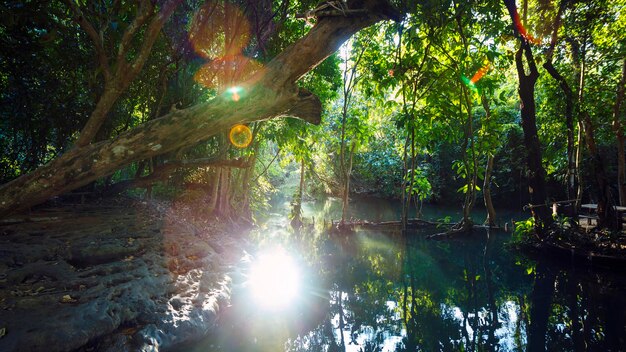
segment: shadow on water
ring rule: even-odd
[[[249,268],[236,278],[232,304],[222,316],[221,325],[217,332],[190,350],[195,351],[508,351],[574,351],[585,350],[626,351],[626,277],[606,272],[581,271],[546,258],[530,258],[508,251],[504,245],[511,234],[477,229],[466,237],[443,241],[426,240],[425,236],[440,229],[422,229],[407,234],[359,231],[349,235],[338,235],[311,228],[301,234],[287,231],[287,222],[276,219],[257,234],[261,252],[280,246],[294,259],[289,265],[298,267],[300,281],[298,295],[280,308],[270,308],[255,299],[250,275],[260,254],[250,257]],[[280,280],[267,279],[276,296],[288,289],[287,276],[276,269]]]

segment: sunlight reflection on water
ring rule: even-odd
[[[277,247],[259,254],[257,258],[252,264],[249,279],[249,292],[256,303],[262,308],[273,310],[288,308],[300,292],[300,272],[294,259],[281,247]]]

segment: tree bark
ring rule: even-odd
[[[493,204],[491,196],[491,191],[490,189],[492,173],[494,162],[494,158],[492,154],[488,155],[487,163],[485,171],[485,177],[483,187],[483,196],[487,213],[487,217],[484,223],[490,227],[495,227],[496,212]]]
[[[212,212],[214,212],[217,206],[219,186],[220,176],[222,168],[215,168],[211,177],[210,190],[209,189],[210,195],[209,202],[207,205],[208,209]]]
[[[246,123],[286,116],[298,117],[312,123],[320,123],[321,105],[319,99],[307,91],[298,88],[294,83],[338,49],[340,45],[352,35],[365,27],[385,19],[399,20],[399,14],[384,0],[372,0],[358,3],[369,11],[365,14],[349,17],[320,18],[317,24],[302,38],[290,46],[271,61],[251,79],[240,85],[245,93],[238,102],[232,102],[227,96],[221,95],[208,102],[172,112],[160,118],[150,121],[111,140],[90,144],[73,149],[28,174],[22,176],[0,187],[0,218],[9,213],[25,209],[42,202],[53,196],[75,189],[112,173],[121,167],[135,161],[194,145],[238,123]],[[356,2],[349,2],[354,6],[358,6]]]
[[[527,40],[522,40],[520,47],[516,53],[515,58],[519,81],[519,86],[518,90],[521,101],[521,113],[522,127],[524,134],[524,141],[527,151],[528,178],[530,198],[532,205],[531,209],[535,222],[536,229],[539,235],[542,235],[546,227],[551,225],[553,221],[549,210],[546,203],[547,197],[545,182],[545,178],[546,172],[542,165],[541,148],[537,132],[536,119],[536,109],[534,95],[535,84],[539,76],[530,45]],[[522,56],[525,57],[530,71],[528,75],[525,73]]]
[[[515,55],[515,60],[519,83],[518,91],[520,96],[522,128],[524,133],[524,143],[527,151],[528,180],[532,214],[535,221],[535,229],[538,236],[543,236],[545,228],[551,225],[553,220],[546,203],[547,197],[545,182],[546,172],[542,165],[541,148],[537,132],[536,119],[536,109],[534,97],[535,84],[539,75],[528,38],[524,37],[523,33],[520,33],[518,25],[520,20],[514,0],[503,0],[511,17],[516,36],[520,39],[520,46]],[[525,73],[523,61],[524,55],[529,69],[529,75]]]
[[[343,224],[348,215],[349,203],[350,180],[351,176],[354,151],[355,153],[356,142],[353,141],[349,151],[349,158],[345,167],[345,176],[343,192],[342,199],[342,218],[341,223]]]
[[[572,46],[572,51],[576,64],[577,72],[579,75],[578,98],[578,113],[579,125],[583,132],[586,145],[590,153],[592,166],[595,176],[597,204],[598,228],[605,228],[618,229],[620,222],[618,221],[616,212],[613,207],[614,203],[610,193],[610,189],[607,175],[604,166],[604,162],[595,141],[593,124],[590,116],[584,105],[584,95],[586,72],[586,52],[585,45],[580,45],[574,42]]]
[[[553,64],[553,55],[558,39],[558,34],[561,24],[561,17],[565,10],[569,2],[568,0],[561,0],[558,11],[553,22],[553,30],[550,45],[546,54],[546,62],[542,65],[547,71],[558,83],[565,96],[565,116],[567,132],[567,155],[568,165],[566,179],[567,177],[567,195],[568,199],[574,199],[576,196],[576,164],[574,150],[574,97],[573,92],[567,81],[556,69]]]
[[[348,113],[353,91],[357,81],[357,69],[366,47],[363,47],[357,57],[354,64],[350,69],[348,66],[349,59],[346,59],[344,72],[343,73],[343,100],[341,120],[340,149],[340,168],[343,188],[342,191],[342,212],[341,225],[345,222],[348,210],[349,202],[349,195],[350,171],[346,163],[346,153],[347,133],[346,129],[348,117]],[[349,158],[353,158],[351,154]]]
[[[293,229],[298,229],[303,225],[302,212],[302,205],[304,193],[305,183],[305,162],[304,158],[301,159],[300,180],[298,193],[295,197],[293,204],[293,208],[292,213],[293,217],[290,223]]]
[[[607,227],[613,229],[618,229],[619,225],[616,212],[613,207],[614,203],[611,197],[609,184],[604,165],[603,159],[595,142],[594,134],[594,130],[591,119],[588,112],[584,111],[583,115],[584,133],[587,146],[591,155],[591,160],[598,189],[596,193],[598,198],[597,205],[598,227],[602,228]]]
[[[493,204],[491,196],[491,180],[493,168],[494,161],[494,157],[492,153],[489,153],[487,157],[487,164],[485,169],[485,173],[483,183],[483,197],[485,205],[487,212],[487,217],[484,223],[491,227],[495,226],[496,213]],[[486,96],[484,92],[481,95],[481,100],[483,107],[485,111],[485,124],[491,119],[491,115],[489,103]]]
[[[231,207],[229,199],[230,191],[231,173],[231,169],[222,167],[220,169],[219,189],[218,194],[217,206],[215,209],[214,213],[220,217],[229,218],[231,214]]]
[[[569,85],[566,80],[556,69],[551,61],[547,61],[542,65],[546,70],[558,83],[564,94],[565,102],[565,116],[567,132],[567,158],[568,162],[567,179],[567,193],[568,199],[574,199],[576,196],[576,165],[574,149],[574,95]]]
[[[464,133],[464,140],[462,144],[462,159],[466,169],[467,177],[466,182],[467,188],[463,208],[463,217],[460,229],[469,229],[473,226],[473,222],[471,218],[471,213],[476,201],[476,191],[478,179],[478,164],[474,142],[474,131],[472,109],[472,102],[469,94],[468,89],[465,85],[461,85],[460,109],[462,114],[463,103],[466,108],[466,119]],[[467,151],[469,146],[469,154]]]
[[[622,76],[617,88],[617,93],[613,113],[613,129],[615,133],[617,142],[618,178],[619,202],[621,206],[626,205],[626,168],[625,142],[622,121],[620,117],[621,107],[624,97],[626,85],[626,58],[623,59],[622,72]]]

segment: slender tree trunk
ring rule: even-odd
[[[614,229],[618,228],[619,224],[616,213],[613,207],[614,203],[611,197],[609,183],[604,167],[603,159],[595,142],[594,134],[594,130],[591,119],[588,113],[584,110],[583,115],[585,138],[589,151],[591,155],[591,159],[596,180],[598,202],[597,203],[598,225],[601,228],[606,227]]]
[[[408,212],[409,205],[408,200],[408,193],[409,195],[407,184],[409,164],[408,157],[408,147],[410,139],[410,135],[407,130],[407,135],[405,141],[403,155],[403,175],[401,188],[402,196],[402,211],[401,215],[402,229],[403,233],[407,230]]]
[[[576,77],[578,81],[577,94],[577,100],[576,111],[578,126],[578,136],[577,140],[578,144],[577,155],[577,166],[576,164],[579,185],[577,192],[577,208],[579,208],[582,200],[584,189],[581,168],[582,167],[583,147],[586,141],[587,141],[585,133],[585,125],[582,117],[582,113],[585,78],[585,68],[584,51],[581,53],[580,45],[575,41],[571,41],[572,54],[573,56],[576,69]]]
[[[345,170],[345,177],[343,193],[342,202],[343,206],[342,207],[342,222],[347,219],[349,206],[349,198],[350,182],[353,159],[354,151],[355,153],[356,144],[357,143],[353,142],[350,148],[349,153],[349,158],[346,165]]]
[[[249,165],[244,171],[242,179],[242,190],[241,211],[243,216],[248,219],[252,219],[252,216],[250,208],[250,194],[251,178],[255,168],[256,162],[256,156],[257,150],[256,147],[254,152],[248,159]]]
[[[546,61],[543,66],[547,71],[558,83],[565,96],[565,117],[567,132],[567,159],[568,163],[567,172],[567,195],[568,199],[574,199],[576,196],[576,166],[574,150],[574,95],[567,81],[556,69],[553,64],[553,54],[558,41],[558,32],[561,26],[561,17],[569,3],[569,0],[561,0],[558,11],[553,22],[552,31],[551,42],[546,54]]]
[[[568,162],[567,177],[567,195],[568,199],[574,199],[576,196],[576,164],[574,150],[574,95],[569,85],[566,80],[556,69],[551,61],[547,61],[542,65],[546,70],[558,83],[564,94],[565,102],[565,116],[567,132],[567,158]]]
[[[405,151],[404,155],[406,159],[404,162],[405,167],[404,170],[405,176],[404,178],[406,185],[403,186],[405,191],[403,198],[402,211],[402,222],[404,232],[407,228],[408,218],[409,211],[413,197],[416,163],[415,138],[415,128],[409,123],[409,131],[407,131],[407,143],[410,143],[410,155]]]
[[[617,229],[620,225],[614,207],[614,203],[610,193],[610,189],[607,175],[604,166],[604,162],[595,141],[593,124],[590,116],[584,106],[584,95],[586,71],[585,50],[577,45],[572,45],[573,55],[577,63],[577,70],[579,74],[578,101],[579,118],[587,147],[591,157],[591,161],[595,177],[597,204],[598,227],[602,228],[607,227],[613,229]]]
[[[304,195],[305,181],[305,162],[303,157],[301,160],[300,180],[299,189],[299,199],[302,201]]]
[[[577,182],[576,201],[576,209],[580,209],[582,201],[582,197],[584,189],[584,181],[581,174],[582,160],[584,144],[583,136],[583,132],[584,128],[581,120],[577,121],[578,130],[577,134],[576,153],[576,166],[575,166],[578,183]]]
[[[347,194],[349,191],[348,179],[346,167],[346,158],[345,154],[346,144],[346,131],[347,109],[347,103],[344,92],[344,107],[342,113],[342,124],[340,137],[341,141],[340,150],[340,170],[342,190],[342,211],[341,224],[343,224],[346,220],[348,202],[347,201]],[[345,78],[344,83],[345,85]]]
[[[488,153],[483,184],[483,197],[485,205],[487,212],[487,217],[484,223],[491,227],[495,226],[496,213],[493,204],[491,196],[491,180],[494,162],[494,157],[492,153]],[[484,92],[481,95],[481,100],[483,107],[485,111],[485,125],[491,119],[491,115],[489,103],[486,96]]]
[[[295,82],[334,52],[349,37],[360,30],[379,21],[390,18],[397,20],[401,17],[385,0],[370,0],[360,4],[370,11],[354,16],[322,17],[307,34],[269,62],[254,78],[240,85],[248,94],[236,103],[224,96],[220,96],[208,102],[172,112],[162,117],[145,123],[112,139],[75,148],[33,171],[5,184],[0,187],[0,217],[40,203],[51,197],[77,188],[107,175],[132,162],[194,145],[239,123],[246,123],[284,116],[299,117],[309,122],[320,123],[321,102],[310,93],[297,87]]]
[[[547,196],[545,181],[546,172],[542,165],[541,148],[537,132],[536,119],[536,111],[534,95],[535,83],[539,76],[535,63],[530,45],[527,40],[523,40],[516,54],[515,58],[519,81],[519,87],[518,91],[521,99],[521,110],[522,128],[524,132],[524,141],[527,152],[528,178],[530,198],[532,206],[531,210],[535,220],[535,224],[538,235],[543,235],[545,228],[551,225],[553,221],[551,214],[546,204]],[[528,75],[525,74],[523,62],[523,56],[525,57],[530,70]]]
[[[302,204],[304,192],[305,184],[305,162],[303,157],[301,160],[300,181],[297,195],[295,196],[292,213],[293,216],[290,223],[293,229],[297,229],[301,227],[303,223],[302,218]]]
[[[466,167],[467,177],[467,190],[463,210],[463,228],[469,228],[472,226],[471,211],[472,211],[476,201],[476,190],[478,179],[478,164],[473,137],[474,129],[472,111],[472,102],[468,90],[463,84],[462,89],[467,111],[466,120],[465,138],[463,145],[465,150],[469,145],[469,157],[467,152],[463,152],[463,159]]]
[[[208,207],[209,211],[215,212],[217,208],[218,204],[220,176],[222,168],[218,167],[214,168],[212,178],[211,176],[210,191],[210,195]]]
[[[527,152],[528,180],[532,214],[535,221],[535,229],[538,236],[543,236],[545,228],[551,225],[553,221],[551,214],[546,204],[547,196],[545,181],[546,172],[542,165],[541,148],[537,132],[536,119],[536,109],[534,96],[535,84],[539,75],[529,41],[523,34],[518,32],[519,15],[516,7],[515,0],[503,0],[512,20],[515,33],[520,41],[520,46],[515,55],[516,70],[518,74],[519,84],[518,90],[521,102],[521,112],[522,128],[524,132],[524,141]],[[529,69],[529,75],[525,73],[523,58],[524,56]]]
[[[231,173],[231,168],[220,168],[219,188],[217,200],[217,206],[215,210],[216,214],[222,217],[228,218],[231,214],[231,208],[229,200],[230,191]]]
[[[356,75],[358,66],[365,50],[364,46],[358,55],[353,66],[349,70],[348,65],[348,60],[346,59],[343,77],[343,98],[342,115],[340,157],[340,168],[343,186],[342,218],[341,223],[345,222],[348,210],[349,189],[350,175],[351,170],[348,170],[346,158],[347,130],[346,129],[348,116],[348,112],[353,92],[357,79]],[[352,151],[349,158],[352,159]]]
[[[484,223],[490,227],[495,227],[496,212],[493,204],[491,196],[491,181],[492,173],[494,162],[494,157],[490,154],[487,158],[487,164],[485,170],[485,177],[483,185],[483,196],[487,213],[487,217]]]
[[[623,58],[622,75],[620,82],[618,84],[616,98],[613,113],[613,129],[615,133],[617,142],[618,179],[619,201],[619,205],[626,206],[626,166],[625,143],[621,115],[621,105],[623,101],[626,85],[626,58]]]

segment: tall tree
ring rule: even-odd
[[[484,179],[483,182],[483,196],[485,207],[487,211],[487,216],[484,223],[491,227],[495,226],[496,212],[493,203],[491,195],[491,190],[492,176],[494,161],[494,153],[489,153],[487,156]],[[484,124],[487,125],[491,120],[491,111],[487,97],[484,91],[481,95],[481,102],[485,111],[485,119]]]
[[[352,171],[354,153],[357,144],[354,139],[348,144],[347,128],[350,111],[351,103],[353,99],[354,91],[359,79],[358,74],[358,68],[364,53],[367,48],[367,45],[361,45],[352,53],[348,53],[344,59],[343,83],[342,96],[341,122],[339,163],[340,161],[340,174],[342,186],[342,211],[341,224],[345,222],[348,213],[350,186],[350,179]],[[354,59],[350,55],[355,55]]]
[[[539,75],[533,55],[529,37],[521,30],[523,26],[514,0],[504,0],[513,24],[517,36],[520,42],[519,47],[515,54],[515,61],[519,82],[518,91],[521,102],[521,117],[524,134],[524,142],[527,153],[528,180],[531,205],[531,209],[535,222],[536,229],[538,234],[543,234],[546,227],[552,224],[552,217],[547,205],[547,193],[545,181],[546,172],[542,164],[541,147],[537,133],[535,95],[535,84]],[[524,57],[530,73],[526,74],[524,66]]]
[[[385,0],[348,1],[346,7],[360,10],[349,15],[319,16],[317,23],[305,36],[290,46],[268,63],[251,79],[241,84],[242,94],[235,102],[229,94],[223,94],[206,103],[201,103],[183,110],[174,111],[160,118],[152,120],[111,140],[85,145],[74,149],[56,158],[47,164],[0,187],[0,216],[38,204],[51,197],[79,187],[111,173],[129,163],[198,143],[238,123],[246,123],[284,116],[296,116],[313,123],[320,122],[320,101],[308,91],[298,88],[295,82],[329,56],[350,36],[369,25],[385,19],[400,20],[400,14]]]
[[[626,205],[626,164],[625,141],[621,113],[621,106],[623,102],[626,85],[626,57],[622,61],[622,71],[621,78],[618,84],[614,107],[613,110],[613,129],[616,136],[617,144],[618,176],[619,205],[623,206]]]
[[[606,11],[605,6],[599,2],[589,4],[578,4],[574,12],[580,11],[579,16],[580,22],[573,24],[579,28],[575,31],[578,35],[569,38],[575,70],[578,80],[577,108],[579,128],[583,135],[585,144],[588,150],[595,183],[595,197],[597,201],[598,227],[619,228],[619,223],[614,207],[614,200],[611,193],[610,184],[605,165],[606,161],[599,148],[597,139],[597,131],[590,113],[590,109],[585,102],[586,84],[589,72],[588,61],[593,48],[593,27],[602,17]]]
[[[564,95],[565,103],[565,117],[567,132],[567,195],[568,199],[575,199],[576,195],[576,163],[574,151],[574,104],[575,104],[573,92],[565,77],[557,70],[553,63],[553,55],[558,42],[558,35],[561,25],[561,18],[567,6],[569,0],[560,0],[558,11],[555,17],[552,26],[553,28],[551,38],[550,45],[545,55],[546,59],[543,66],[553,79],[557,81]]]

